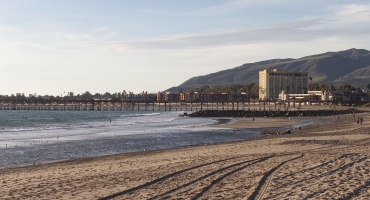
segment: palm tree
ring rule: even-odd
[[[313,86],[311,86],[312,84],[312,77],[310,75],[309,80],[310,80],[309,89]],[[311,90],[312,90],[312,89],[311,88]]]

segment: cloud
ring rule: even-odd
[[[231,45],[253,44],[263,42],[299,41],[304,40],[312,40],[320,38],[330,37],[347,34],[345,30],[338,29],[309,29],[319,26],[323,24],[321,19],[306,19],[308,20],[303,20],[280,23],[261,25],[263,26],[254,26],[249,28],[215,32],[210,32],[198,34],[184,34],[165,36],[151,39],[118,41],[106,41],[92,40],[68,43],[64,44],[64,46],[74,48],[97,48],[108,49],[110,48],[119,51],[136,51],[155,50],[178,49],[192,49],[208,47],[215,47]],[[364,33],[358,32],[359,35]]]
[[[177,50],[220,47],[234,45],[254,44],[270,42],[295,42],[304,40],[309,41],[318,39],[338,37],[341,38],[355,35],[361,37],[368,37],[369,28],[353,29],[348,29],[347,26],[339,25],[332,27],[326,27],[327,21],[317,18],[309,19],[255,26],[243,29],[237,29],[225,31],[219,31],[196,34],[184,34],[170,35],[154,38],[135,40],[112,40],[112,37],[117,36],[114,32],[105,34],[102,36],[97,36],[89,34],[58,33],[54,35],[62,40],[61,42],[46,44],[37,44],[25,43],[34,47],[53,50],[74,51],[95,51],[99,52],[106,51],[129,52],[134,52],[163,51],[177,49]],[[338,22],[328,22],[332,24]]]
[[[196,13],[201,14],[222,14],[235,11],[236,10],[240,10],[248,6],[255,5],[270,5],[276,3],[280,3],[280,4],[290,1],[288,0],[257,0],[259,1],[251,0],[237,0],[226,3],[217,5],[204,8],[197,11],[196,12]]]
[[[362,4],[349,4],[329,8],[329,13],[324,16],[319,16],[306,19],[302,19],[258,25],[254,24],[245,28],[226,30],[209,31],[197,34],[184,34],[168,35],[152,38],[132,40],[118,39],[119,35],[108,27],[103,26],[95,28],[84,33],[76,33],[65,31],[37,33],[39,38],[46,36],[49,40],[45,40],[40,43],[29,41],[23,43],[38,48],[68,51],[99,51],[136,52],[159,51],[163,51],[176,49],[181,50],[187,49],[208,48],[235,45],[256,44],[270,42],[282,42],[309,41],[326,38],[341,38],[355,36],[367,38],[370,27],[370,5]],[[238,0],[224,4],[206,8],[210,11],[215,13],[220,12],[226,12],[256,3],[255,1],[243,0]],[[361,22],[367,26],[348,28],[348,26],[354,26]],[[266,3],[275,3],[275,0],[262,0]]]
[[[55,48],[51,46],[46,46],[35,43],[19,42],[15,44],[20,45],[24,45],[33,47],[46,50],[58,51],[69,52],[76,52],[76,50],[67,50],[60,48]]]
[[[269,5],[270,6],[277,3],[282,4],[288,2],[292,2],[292,0],[257,0],[259,1],[251,0],[235,0],[231,1],[226,2],[228,3],[223,3],[215,5],[208,6],[201,8],[186,11],[182,10],[175,10],[153,9],[142,9],[134,11],[137,13],[140,13],[152,15],[169,16],[198,16],[217,15],[221,15],[232,12],[244,9],[245,7],[250,6],[258,5],[263,6]]]
[[[347,5],[335,6],[330,8],[329,10],[330,10],[334,13],[333,16],[337,21],[337,23],[349,25],[364,23],[370,23],[370,4],[345,4]]]
[[[350,17],[359,16],[361,17],[368,16],[370,11],[370,5],[362,4],[350,4],[346,5],[338,6],[336,9],[336,15],[342,17]]]
[[[21,29],[13,26],[12,26],[1,24],[0,25],[0,32],[11,32],[18,31]]]
[[[221,4],[214,6],[207,7],[197,11],[197,13],[216,14],[220,14],[237,10],[241,9],[248,5],[249,5],[255,1],[243,0],[238,0],[236,1],[229,2],[227,3]]]
[[[95,28],[95,29],[91,31],[92,33],[99,32],[106,30],[107,30],[107,27],[97,27],[99,28]]]

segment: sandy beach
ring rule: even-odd
[[[300,130],[292,130],[292,134],[266,136],[261,138],[224,144],[208,145],[156,151],[146,151],[109,156],[79,159],[55,163],[16,168],[0,169],[1,180],[0,185],[1,199],[184,199],[370,199],[370,113],[355,114],[364,118],[363,125],[357,125],[353,115],[346,115],[312,118],[294,118],[290,121],[282,118],[257,118],[254,122],[249,118],[239,119],[237,123],[222,126],[234,129],[270,127],[286,127],[312,120],[320,120],[320,123],[304,127]]]

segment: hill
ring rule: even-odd
[[[265,69],[271,70],[275,68],[280,68],[286,71],[309,72],[309,76],[312,77],[312,83],[323,83],[336,85],[345,84],[350,84],[355,87],[359,87],[362,89],[367,89],[367,84],[370,83],[370,51],[363,49],[353,49],[355,48],[337,52],[328,52],[320,54],[308,56],[296,59],[275,59],[246,64],[230,69],[220,71],[206,75],[191,78],[178,86],[167,89],[166,91],[173,92],[178,92],[182,88],[184,92],[204,85],[213,86],[219,85],[220,86],[231,84],[239,84],[258,83],[258,72]]]

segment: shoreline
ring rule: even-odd
[[[254,122],[252,118],[232,118],[235,122],[236,123],[232,123],[211,125],[211,127],[223,128],[238,129],[271,129],[289,127],[293,126],[302,125],[308,122],[314,121],[318,121],[312,119],[314,118],[296,117],[292,117],[290,121],[289,118],[276,117],[278,118],[264,117],[256,117]]]
[[[119,157],[126,156],[130,157],[131,156],[141,155],[143,152],[148,153],[162,153],[163,151],[167,151],[180,150],[186,148],[192,148],[196,147],[209,146],[238,143],[241,142],[257,140],[263,139],[267,136],[261,134],[259,137],[253,137],[246,139],[213,143],[208,144],[190,145],[175,147],[163,149],[158,149],[146,151],[137,151],[114,154],[85,157],[75,158],[69,158],[58,160],[46,161],[39,163],[35,165],[29,164],[25,164],[17,166],[12,165],[3,167],[0,167],[0,173],[4,170],[15,170],[25,168],[35,167],[40,166],[50,166],[69,163],[75,164],[81,162],[86,162],[98,160],[103,159],[109,159],[117,156]],[[242,118],[231,118],[229,119],[215,119],[217,122],[208,126],[212,127],[219,128],[227,130],[228,129],[256,130],[259,131],[266,130],[270,130],[278,128],[284,128],[286,124],[295,125],[300,125],[304,121],[311,121],[302,119],[298,120],[293,120],[289,122],[284,124],[283,126],[278,126],[276,123],[279,121],[274,120],[274,126],[270,127],[266,125],[260,127],[256,127],[261,123],[256,123],[256,125],[246,127],[245,121],[248,119]],[[273,119],[274,118],[257,118],[261,119],[265,122]],[[235,123],[228,124],[228,122],[233,121],[233,119]],[[147,133],[143,134],[142,135],[147,135]],[[225,121],[221,122],[217,120]]]
[[[358,125],[351,115],[320,117],[320,123],[310,125],[300,131],[295,130],[290,134],[269,136],[225,143],[183,147],[161,150],[145,151],[104,156],[74,159],[55,163],[17,168],[0,169],[3,178],[2,187],[6,198],[42,198],[81,199],[102,198],[114,195],[120,199],[138,199],[189,198],[197,197],[208,198],[239,199],[262,197],[275,199],[290,198],[297,199],[312,198],[347,198],[355,196],[360,199],[369,197],[367,187],[362,187],[363,183],[370,179],[370,162],[366,159],[370,157],[370,113],[357,114],[365,119],[362,125]],[[333,184],[324,184],[329,180]],[[322,190],[326,192],[317,192]]]
[[[263,137],[261,133],[264,130],[270,130],[278,128],[283,129],[283,128],[287,129],[293,125],[300,125],[304,122],[313,120],[309,119],[304,119],[300,118],[294,119],[294,118],[290,121],[282,119],[272,118],[256,118],[255,122],[253,122],[253,126],[249,126],[247,122],[246,124],[247,118],[209,118],[216,121],[215,123],[203,126],[204,130],[193,131],[183,132],[190,134],[207,134],[208,132],[212,132],[220,134],[226,134],[230,131],[240,131],[255,132],[259,135],[249,137],[244,139],[237,139],[234,141],[221,141],[208,143],[192,144],[182,146],[165,148],[163,149],[151,149],[147,151],[158,151],[176,149],[192,147],[210,145],[226,144],[232,142],[245,141]],[[144,150],[134,150],[132,151],[118,153],[102,155],[80,157],[64,158],[53,160],[46,160],[34,161],[35,165],[46,165],[54,163],[65,162],[70,160],[87,159],[98,157],[112,156],[117,155],[124,154],[139,153]],[[33,166],[32,162],[27,163],[17,164],[12,164],[5,166],[1,166],[0,169],[13,169]],[[139,134],[126,136],[129,137],[140,137],[144,136],[151,135],[150,133],[143,133]],[[71,141],[72,143],[76,143],[76,146],[78,141]],[[111,139],[113,138],[107,137],[105,139]],[[28,148],[26,147],[17,147],[20,148]]]

